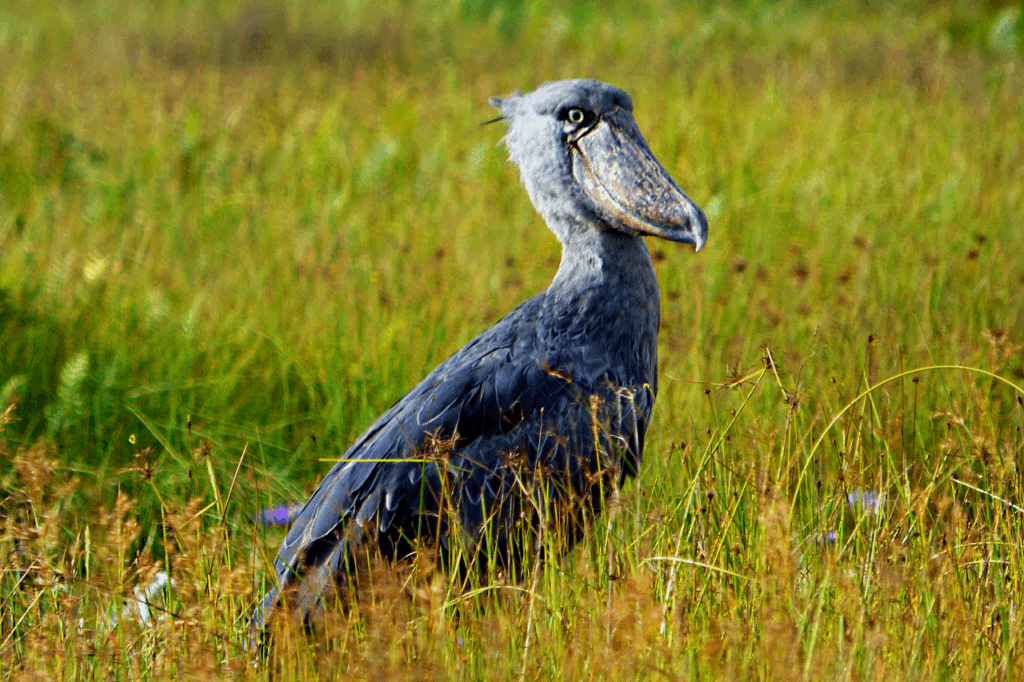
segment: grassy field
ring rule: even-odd
[[[16,2],[0,7],[0,458],[0,679],[419,679],[986,680],[1024,677],[1024,20],[1019,8],[971,3],[559,3],[506,1],[331,3],[295,0],[127,3]],[[254,514],[269,504],[303,500],[347,443],[433,366],[551,280],[560,248],[535,213],[503,148],[487,97],[579,75],[617,83],[634,97],[637,120],[655,154],[710,218],[710,240],[702,252],[651,242],[662,290],[661,389],[641,475],[571,555],[533,570],[525,583],[470,590],[424,561],[398,574],[380,573],[360,604],[317,638],[283,631],[267,660],[245,652],[247,621],[284,531],[257,526]]]

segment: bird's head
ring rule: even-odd
[[[536,208],[563,242],[567,235],[557,233],[571,225],[595,225],[629,235],[648,235],[703,247],[709,228],[703,212],[683,192],[651,152],[633,118],[631,97],[616,87],[589,79],[548,82],[531,93],[490,99],[509,126],[504,141]]]

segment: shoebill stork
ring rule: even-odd
[[[432,541],[444,548],[456,547],[514,567],[531,541],[521,530],[559,525],[561,548],[572,547],[614,486],[637,474],[657,390],[657,341],[660,314],[659,291],[644,235],[702,247],[709,233],[706,218],[652,154],[633,118],[631,97],[614,86],[589,80],[548,82],[533,92],[492,99],[508,127],[504,142],[536,209],[562,244],[562,260],[550,287],[520,305],[441,364],[381,416],[341,456],[297,516],[275,559],[277,587],[266,596],[255,620],[258,624],[278,604],[307,624],[346,585],[360,557],[373,553],[395,558],[409,554],[417,541]]]

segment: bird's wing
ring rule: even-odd
[[[523,338],[518,332],[535,330],[534,322],[544,294],[528,300],[435,369],[425,379],[384,413],[354,442],[328,474],[297,517],[280,550],[277,565],[279,583],[285,585],[303,573],[304,568],[329,559],[340,561],[337,550],[347,520],[354,519],[361,524],[375,522],[382,533],[389,529],[396,515],[422,506],[424,486],[440,486],[440,476],[436,463],[423,460],[424,443],[432,436],[442,439],[457,437],[456,446],[506,434],[521,422],[524,414],[535,413],[562,397],[571,383],[545,365],[536,338]],[[500,454],[491,450],[485,454],[496,460]],[[495,462],[475,462],[471,466],[487,466]]]

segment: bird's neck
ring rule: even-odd
[[[657,282],[648,250],[643,239],[595,227],[591,229],[572,231],[562,237],[562,257],[559,269],[548,291],[566,305],[579,305],[588,300],[598,297],[613,297],[602,302],[608,306],[631,305],[658,310],[659,296]]]
[[[573,353],[570,346],[577,346],[583,354],[587,348],[600,348],[612,366],[621,368],[619,380],[629,384],[656,386],[657,337],[660,320],[660,304],[658,287],[651,259],[643,239],[596,228],[588,231],[577,231],[562,239],[563,253],[560,267],[544,298],[543,308],[538,319],[538,333],[564,352]]]

